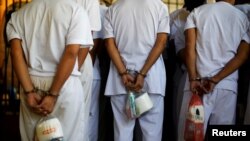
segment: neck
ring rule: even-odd
[[[235,1],[236,0],[216,0],[216,2],[223,1],[228,3],[232,5],[234,5]]]

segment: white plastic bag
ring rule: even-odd
[[[39,141],[63,141],[63,133],[60,121],[57,118],[50,115],[51,116],[48,116],[41,118],[41,120],[37,123],[36,128],[36,140]]]
[[[189,103],[188,111],[188,115],[186,119],[185,127],[185,131],[184,135],[185,141],[203,141],[204,139],[204,130],[203,132],[204,126],[204,110],[203,103],[201,98],[198,94],[194,93],[193,92],[191,99]]]
[[[150,110],[153,106],[153,104],[147,92],[140,93],[136,93],[129,91],[128,93],[128,97],[126,107],[126,114],[130,120],[131,119],[137,118],[139,117],[146,112]]]

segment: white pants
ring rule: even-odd
[[[61,123],[63,131],[64,136],[64,140],[69,141],[83,141],[85,137],[84,137],[82,133],[84,128],[83,116],[84,110],[82,85],[78,77],[70,76],[62,88],[60,92],[60,96],[58,98],[53,111],[51,114],[52,115],[58,118]],[[20,129],[21,137],[22,141],[33,141],[34,139],[35,127],[37,122],[43,117],[32,112],[26,104],[25,95],[21,92],[20,101],[21,99],[20,108]],[[51,86],[54,77],[39,77],[31,76],[32,81],[35,87],[44,90],[48,90]]]
[[[248,124],[249,126],[250,122],[250,86],[249,84],[248,96],[247,103],[246,112],[245,110],[244,124]]]
[[[84,93],[84,119],[86,127],[83,131],[83,134],[85,138],[84,141],[89,141],[88,134],[88,127],[89,115],[91,99],[92,90],[93,74],[93,66],[91,57],[89,53],[88,53],[85,60],[83,65],[81,66],[80,70],[82,74],[81,73],[80,80],[81,80]]]
[[[138,118],[140,125],[141,128],[143,141],[161,141],[162,137],[163,118],[164,112],[164,97],[158,94],[149,94],[150,97],[154,105],[154,107],[149,111],[140,117]],[[132,141],[133,139],[133,133],[135,124],[135,120],[131,119],[128,119],[126,113],[125,115],[125,110],[127,99],[127,94],[122,94],[124,95],[111,96],[111,103],[114,115],[114,141]]]
[[[174,76],[174,84],[173,101],[173,118],[175,123],[173,124],[177,124],[178,123],[179,115],[181,107],[181,105],[183,97],[184,88],[187,76],[187,72],[182,70],[180,66],[176,66],[176,70]]]
[[[220,124],[225,125],[230,125],[235,124],[236,108],[237,94],[234,92],[229,90],[219,89],[214,89],[212,93],[207,94],[203,96],[203,103],[205,116],[204,123],[204,133],[206,133],[207,126],[209,121],[210,126],[211,125],[216,125]],[[188,108],[189,102],[191,98],[192,93],[189,91],[185,91],[183,97],[182,105],[180,114],[179,118],[178,129],[178,141],[184,141],[184,136],[185,124]]]
[[[89,126],[88,130],[89,136],[89,140],[92,141],[97,141],[98,139],[98,134],[99,118],[99,101],[100,91],[101,81],[96,79],[93,82],[92,89],[91,104],[90,108],[89,121],[88,127]]]

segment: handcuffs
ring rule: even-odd
[[[43,97],[48,96],[50,96],[56,98],[60,95],[58,94],[54,94],[49,91],[45,91],[37,88],[38,87],[34,87],[33,89],[29,91],[25,91],[24,93],[25,95],[29,95],[31,93],[36,93]]]

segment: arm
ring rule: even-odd
[[[207,92],[208,92],[212,91],[215,85],[220,81],[238,69],[247,59],[250,53],[250,49],[249,44],[244,41],[241,41],[241,42],[238,49],[236,54],[234,58],[233,58],[227,63],[223,69],[214,76],[212,77],[207,81],[206,80],[206,85],[205,87]]]
[[[77,59],[78,53],[80,46],[81,45],[75,44],[70,44],[72,45],[67,45],[63,54],[60,62],[57,69],[53,82],[49,91],[51,94],[55,95],[59,95],[59,93],[61,89],[65,82],[71,74]],[[45,115],[46,115],[52,112],[56,101],[56,98],[53,96],[45,96],[39,106],[45,111],[44,114]],[[88,52],[88,49],[83,49],[83,51]]]
[[[157,36],[155,44],[148,56],[148,57],[145,62],[145,63],[140,71],[138,77],[137,75],[135,86],[134,84],[134,89],[135,91],[139,91],[143,88],[144,82],[144,78],[148,72],[149,70],[157,60],[159,58],[166,46],[167,38],[167,34],[165,33],[158,33]]]
[[[188,73],[190,84],[190,90],[194,92],[200,91],[201,85],[200,81],[195,80],[200,76],[197,74],[196,67],[196,44],[196,29],[194,28],[190,28],[192,29],[187,29],[185,32],[185,50],[184,50],[186,54],[185,59],[185,61]]]
[[[119,52],[117,48],[115,43],[114,38],[107,38],[109,39],[105,39],[105,45],[107,49],[108,55],[109,53],[110,58],[116,67],[116,68],[122,79],[122,83],[123,83],[125,87],[130,87],[131,83],[135,82],[134,81],[134,78],[132,76],[128,75],[127,71],[126,70],[126,66],[124,65]]]
[[[157,60],[159,58],[166,46],[167,38],[167,34],[165,33],[158,33],[157,36],[157,38],[154,46],[149,54],[149,55],[145,63],[140,71],[140,73],[145,74],[147,74],[149,70]]]
[[[17,77],[24,91],[24,92],[28,92],[30,93],[26,93],[26,99],[25,99],[28,106],[35,112],[39,114],[38,106],[41,100],[41,99],[40,95],[36,94],[37,93],[33,91],[34,89],[30,76],[28,72],[28,68],[21,45],[21,40],[17,39],[13,39],[10,41],[11,49],[11,57],[14,70]]]
[[[195,47],[196,39],[196,33],[194,28],[190,29],[189,29],[185,31],[185,54],[186,52],[185,60],[186,60],[185,62],[187,67],[188,75],[190,80],[194,79],[198,77],[198,74],[196,72],[196,51]]]
[[[14,69],[15,73],[23,88],[25,92],[30,91],[34,88],[34,87],[31,80],[30,76],[28,72],[28,67],[25,60],[23,51],[21,45],[21,40],[17,39],[14,39],[10,41],[11,49],[11,56]]]
[[[91,56],[93,64],[94,64],[96,57],[100,52],[100,47],[102,43],[102,39],[101,38],[98,38],[93,40],[94,42],[94,46],[93,47],[89,52]]]
[[[86,58],[89,51],[89,48],[80,48],[78,54],[78,65],[79,71],[84,62]]]
[[[119,52],[117,48],[115,43],[114,38],[107,38],[109,39],[105,39],[105,45],[107,49],[107,51],[112,61],[115,65],[119,74],[121,74],[126,71],[126,69],[125,65],[124,65]]]

